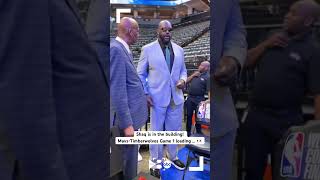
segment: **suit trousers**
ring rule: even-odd
[[[197,108],[200,102],[205,100],[206,99],[202,96],[197,96],[199,97],[188,97],[185,103],[187,112],[187,118],[186,129],[189,137],[191,135],[192,117],[195,112],[196,115],[197,111]],[[201,126],[200,124],[196,124],[196,131],[197,133],[201,133]]]
[[[13,151],[10,149],[10,145],[9,144],[8,139],[3,128],[3,125],[0,121],[0,180],[17,180],[22,179],[17,169],[17,160],[15,156]]]
[[[213,178],[211,179],[218,180],[232,180],[232,164],[233,160],[234,146],[236,135],[237,130],[236,129],[229,132],[225,135],[217,138],[213,138],[213,157],[210,159],[214,160],[213,164]]]
[[[273,154],[274,154],[276,146],[279,141],[290,127],[294,125],[300,125],[304,123],[301,112],[300,110],[285,111],[273,110],[268,110],[257,108],[250,108],[246,121],[244,125],[244,136],[245,156],[246,180],[263,180],[264,173],[267,162],[268,154],[272,154],[272,163],[274,158]]]
[[[123,175],[125,180],[134,179],[137,175],[138,156],[138,145],[122,145],[123,159]]]
[[[14,176],[16,173],[14,168],[15,166],[16,161],[12,151],[11,151],[7,145],[7,143],[3,143],[4,139],[0,132],[0,179],[3,180],[13,180]]]
[[[154,131],[181,131],[182,125],[183,107],[183,103],[178,105],[173,104],[175,103],[171,99],[170,105],[167,107],[161,107],[153,106],[151,109],[151,130]],[[150,158],[153,159],[161,160],[163,157],[163,145],[159,144],[152,144],[148,147],[150,147]],[[166,146],[168,147],[169,159],[172,160],[176,158],[178,145],[176,144],[170,144]]]
[[[126,180],[133,179],[137,176],[138,157],[138,145],[134,144],[136,145],[121,145],[122,159],[122,164],[123,176],[122,178]],[[121,129],[120,131],[120,135],[121,137],[125,137],[124,133]]]

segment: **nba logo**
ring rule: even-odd
[[[281,168],[280,172],[282,177],[290,177],[297,178],[300,176],[301,172],[302,158],[303,154],[304,140],[304,134],[301,132],[297,132],[289,135],[287,139],[283,150],[281,162]]]

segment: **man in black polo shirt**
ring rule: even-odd
[[[199,69],[192,74],[192,75],[187,78],[188,92],[188,97],[185,104],[186,104],[187,116],[187,121],[186,128],[188,136],[190,136],[191,132],[192,118],[194,111],[196,112],[198,104],[202,101],[206,100],[205,99],[204,95],[208,90],[209,75],[208,71],[211,64],[207,61],[203,61],[198,68]],[[197,133],[201,133],[201,126],[198,124],[196,124],[196,129]]]
[[[246,180],[262,180],[267,160],[268,153],[272,153],[276,144],[281,138],[288,128],[294,125],[298,125],[303,123],[301,107],[305,94],[309,93],[314,96],[315,104],[315,119],[320,119],[320,79],[316,79],[320,77],[320,50],[317,46],[311,32],[312,26],[319,15],[319,5],[312,1],[306,0],[296,2],[292,5],[284,20],[283,30],[272,35],[256,47],[248,51],[248,56],[246,64],[249,68],[257,66],[258,71],[256,75],[255,85],[249,101],[250,108],[247,120],[244,126],[246,135],[245,142],[246,172]]]

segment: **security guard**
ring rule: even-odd
[[[283,30],[272,35],[256,47],[249,50],[246,64],[249,68],[257,65],[258,70],[252,95],[249,100],[250,107],[247,119],[244,125],[245,138],[246,176],[246,180],[262,180],[263,177],[268,154],[273,152],[277,143],[282,137],[289,127],[304,123],[301,107],[306,93],[310,93],[314,96],[315,108],[315,119],[320,119],[320,82],[318,78],[320,77],[320,50],[311,33],[312,26],[319,14],[319,5],[312,1],[308,0],[301,0],[292,5],[284,20]]]
[[[207,61],[203,61],[198,68],[199,69],[192,74],[192,75],[187,78],[188,92],[188,97],[185,103],[187,112],[187,121],[186,128],[188,136],[190,136],[191,132],[192,118],[194,111],[196,112],[198,104],[205,99],[204,94],[208,91],[209,75],[208,71],[210,67],[210,63]],[[197,123],[196,126],[197,133],[201,133],[201,126]]]

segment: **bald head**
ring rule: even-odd
[[[164,20],[159,23],[157,31],[158,37],[159,40],[162,41],[163,44],[167,44],[171,41],[172,33],[171,35],[172,27],[171,23],[167,20]]]
[[[202,62],[201,63],[201,64],[206,66],[210,66],[210,62],[208,61],[204,61]]]
[[[172,26],[170,21],[166,20],[162,20],[162,22],[161,20],[158,26],[158,29],[163,28],[161,27]]]
[[[316,22],[319,17],[320,13],[320,7],[318,3],[317,3],[313,0],[301,0],[296,2],[291,6],[289,11],[285,17],[284,22],[284,28],[290,33],[296,34],[307,30],[311,28],[315,21]]]
[[[125,17],[121,19],[120,22],[117,27],[118,35],[120,37],[125,41],[126,41],[128,45],[131,45],[135,43],[136,42],[139,35],[139,27],[137,21],[132,18],[128,17]]]
[[[320,12],[320,5],[316,2],[313,0],[301,0],[297,2],[294,5],[298,6],[300,10],[302,15],[311,17],[315,19],[319,18]]]
[[[209,70],[210,66],[210,62],[208,61],[205,61],[201,62],[201,63],[198,68],[198,70],[202,73],[207,72]]]

